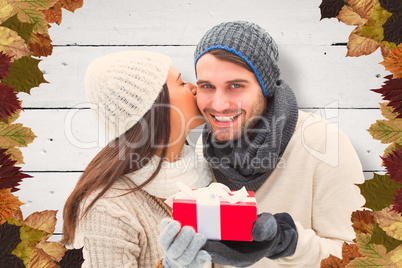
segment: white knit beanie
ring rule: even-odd
[[[166,81],[171,64],[171,60],[168,56],[154,52],[140,51],[124,51],[103,56],[94,60],[89,66],[86,73],[85,84],[86,92],[88,100],[91,104],[91,108],[95,113],[96,118],[108,134],[110,141],[118,137],[137,123],[151,108],[154,102],[160,93]]]

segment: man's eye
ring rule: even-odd
[[[209,89],[213,87],[213,86],[209,84],[205,84],[200,87],[205,88]]]
[[[240,88],[243,86],[239,84],[232,84],[231,87],[234,88]]]

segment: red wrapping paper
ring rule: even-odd
[[[220,240],[249,241],[252,241],[251,231],[254,223],[257,218],[257,208],[253,191],[248,191],[249,196],[244,201],[240,201],[234,204],[231,203],[220,198],[220,222],[211,222],[207,219],[203,219],[204,225],[207,221],[207,225],[220,224],[220,236]],[[197,214],[197,202],[195,198],[187,197],[189,198],[183,199],[174,198],[173,203],[173,207],[172,215],[173,219],[179,221],[183,227],[184,225],[192,226],[196,232],[199,232]],[[211,239],[208,235],[207,238]],[[214,239],[219,239],[215,237]]]

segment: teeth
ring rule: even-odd
[[[225,116],[215,116],[215,118],[217,121],[224,122],[228,122],[232,121],[240,115],[235,115],[233,116],[229,116],[231,117]]]

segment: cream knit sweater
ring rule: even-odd
[[[126,192],[118,189],[127,189],[136,185],[129,179],[123,176],[119,181],[115,183],[114,188],[107,191],[105,195],[101,197],[89,211],[86,217],[81,221],[76,230],[73,248],[79,248],[83,247],[83,256],[85,260],[82,267],[84,268],[91,267],[97,268],[110,267],[155,267],[158,262],[163,256],[163,252],[158,243],[159,229],[159,225],[162,219],[171,215],[165,206],[158,200],[141,190],[134,193],[121,196],[118,196]]]
[[[193,150],[185,146],[178,161],[170,163],[164,163],[161,170],[155,179],[153,184],[148,185],[145,189],[124,195],[128,189],[133,188],[151,175],[156,164],[156,159],[152,159],[148,168],[144,168],[138,172],[122,176],[102,197],[98,199],[85,217],[79,223],[76,229],[73,248],[83,248],[83,256],[85,260],[82,267],[107,268],[133,267],[146,268],[156,267],[159,260],[163,258],[163,252],[159,245],[158,241],[160,230],[160,223],[163,218],[171,216],[169,209],[162,201],[146,191],[152,192],[157,195],[163,195],[170,192],[177,193],[175,182],[178,180],[193,188],[206,186],[210,183],[212,176],[203,158],[197,163],[193,163],[195,154]],[[86,201],[83,207],[96,197],[96,191]]]
[[[291,256],[273,261],[266,257],[251,267],[257,268],[278,267],[295,267],[318,268],[322,259],[328,257],[330,253],[341,258],[341,246],[344,241],[351,242],[355,236],[350,218],[353,211],[363,207],[365,200],[361,195],[359,189],[355,184],[363,183],[364,179],[361,164],[357,155],[347,136],[334,125],[316,115],[300,111],[297,125],[294,133],[282,157],[276,168],[266,181],[256,192],[258,214],[264,212],[276,213],[285,212],[289,213],[295,221],[299,237],[296,252]],[[196,152],[202,153],[202,142],[199,138]],[[215,268],[223,266],[215,264]]]

